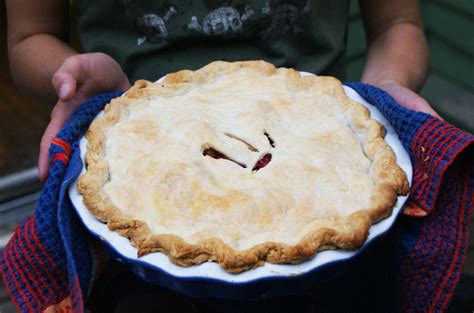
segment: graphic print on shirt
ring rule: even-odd
[[[311,0],[289,1],[280,0],[250,1],[202,0],[202,7],[192,2],[186,6],[183,1],[168,1],[155,3],[154,7],[150,7],[139,1],[129,0],[124,0],[127,10],[127,14],[133,18],[137,33],[137,45],[140,46],[146,42],[152,44],[164,44],[167,39],[171,40],[184,36],[200,33],[207,37],[233,38],[239,36],[264,40],[277,38],[288,34],[297,35],[303,31],[301,19],[311,11]],[[184,21],[183,26],[175,27],[180,21]],[[167,26],[171,20],[172,27]]]
[[[272,5],[270,0],[266,0],[264,6],[261,10],[262,15],[270,17],[270,20],[264,30],[260,34],[263,39],[267,39],[271,38],[280,37],[288,33],[297,34],[303,31],[298,22],[299,16],[306,13],[310,12],[311,6],[310,0],[307,0],[305,6],[300,10],[290,2],[288,3],[283,3],[276,5]]]
[[[246,4],[243,13],[239,13],[238,9],[227,5],[215,9],[203,18],[202,26],[199,24],[198,16],[192,16],[187,28],[202,32],[208,36],[222,35],[231,33],[235,34],[245,32],[245,22],[251,22],[251,24],[258,24],[260,30],[259,37],[263,39],[268,39],[282,36],[288,33],[295,34],[302,32],[302,28],[299,25],[299,17],[304,14],[309,13],[311,8],[311,1],[307,0],[303,8],[299,9],[296,5],[291,2],[286,2],[266,0],[263,5],[259,10],[255,9],[261,13],[258,16],[250,4]]]
[[[144,14],[143,16],[137,17],[136,22],[136,26],[139,32],[142,36],[137,39],[137,45],[141,45],[146,41],[152,42],[156,42],[167,37],[168,36],[168,32],[166,27],[166,23],[173,14],[176,14],[177,11],[171,6],[169,10],[163,18],[155,14]]]
[[[174,6],[170,6],[165,14],[160,16],[155,12],[144,11],[144,13],[137,6],[136,2],[132,0],[125,0],[125,5],[128,15],[134,18],[134,23],[138,33],[137,40],[137,45],[139,46],[146,42],[155,43],[159,43],[168,37],[168,30],[165,23],[174,15],[178,13]]]
[[[243,24],[254,12],[248,3],[245,7],[244,12],[241,16],[238,10],[232,7],[226,6],[220,7],[212,11],[204,17],[201,27],[196,16],[192,16],[187,28],[204,32],[207,36],[218,35],[222,35],[228,32],[239,33],[242,29]]]

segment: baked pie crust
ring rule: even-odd
[[[346,96],[340,82],[334,78],[312,75],[303,77],[294,69],[278,68],[264,61],[228,62],[217,61],[195,71],[185,70],[167,75],[160,84],[140,80],[121,97],[112,100],[105,108],[105,113],[92,123],[87,134],[86,171],[79,180],[78,189],[86,206],[94,216],[121,235],[129,238],[140,256],[156,251],[165,252],[173,263],[188,266],[209,261],[218,262],[227,272],[236,273],[254,268],[265,263],[300,263],[314,256],[317,251],[328,249],[356,249],[364,243],[371,225],[390,215],[399,195],[408,194],[408,182],[405,174],[396,163],[393,151],[383,140],[385,134],[383,125],[370,118],[368,109]]]

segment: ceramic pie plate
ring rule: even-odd
[[[351,251],[341,250],[328,250],[319,252],[311,259],[303,263],[290,265],[266,263],[262,266],[236,274],[231,274],[225,271],[216,263],[211,262],[189,267],[183,267],[171,263],[166,255],[160,252],[151,253],[141,257],[137,257],[137,249],[133,247],[128,239],[108,229],[107,225],[96,219],[83,204],[82,197],[77,190],[77,177],[69,187],[69,195],[74,207],[83,223],[92,235],[102,240],[110,250],[115,259],[124,263],[141,278],[151,283],[159,285],[190,296],[206,298],[254,299],[271,295],[284,295],[300,292],[332,277],[341,271],[341,267],[347,267],[355,256],[362,253],[377,238],[381,237],[390,229],[404,204],[408,196],[399,196],[391,216],[370,227],[368,239],[360,249]],[[385,142],[391,146],[396,156],[397,163],[406,173],[411,187],[412,167],[408,153],[403,147],[393,128],[380,112],[372,105],[367,102],[356,92],[351,88],[343,86],[347,96],[368,108],[372,117],[384,125],[386,129]],[[87,141],[84,136],[80,142],[80,154],[83,164],[82,175],[85,171],[84,158],[86,150]],[[302,75],[311,75],[306,72]]]

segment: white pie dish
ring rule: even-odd
[[[72,202],[85,226],[91,233],[100,238],[115,252],[116,258],[128,264],[135,273],[147,280],[190,295],[206,297],[216,296],[216,289],[220,292],[219,296],[224,298],[233,297],[232,286],[241,287],[245,285],[258,287],[247,288],[249,296],[251,289],[258,293],[276,293],[271,290],[278,290],[278,284],[290,278],[293,280],[307,277],[325,269],[327,265],[349,259],[359,253],[360,249],[355,251],[331,250],[319,252],[315,257],[303,263],[294,265],[277,265],[267,263],[263,266],[237,274],[230,274],[226,272],[216,263],[205,263],[197,266],[187,267],[181,267],[170,262],[167,256],[161,253],[153,253],[137,258],[137,249],[132,246],[129,240],[108,229],[107,225],[100,222],[89,212],[82,202],[82,197],[76,190],[76,181],[69,187],[69,194]],[[412,169],[410,159],[394,131],[382,114],[373,106],[364,101],[354,90],[348,87],[344,87],[346,94],[351,98],[367,107],[370,111],[373,118],[379,121],[385,126],[387,133],[385,140],[393,149],[397,159],[397,163],[406,173],[411,185]],[[370,235],[363,247],[367,246],[376,237],[380,236],[390,228],[407,198],[406,196],[400,196],[391,216],[374,225],[370,229]],[[80,143],[82,161],[84,158],[86,140],[84,137]],[[212,281],[213,287],[208,289],[199,288],[204,282],[208,288]]]

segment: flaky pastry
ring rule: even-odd
[[[189,266],[209,261],[216,261],[228,272],[235,273],[254,268],[265,263],[299,263],[313,257],[317,251],[328,249],[356,249],[364,243],[371,225],[390,215],[399,195],[408,194],[407,176],[396,163],[393,151],[384,141],[384,127],[371,117],[367,109],[346,96],[340,82],[333,77],[303,76],[293,69],[277,68],[263,61],[227,62],[217,61],[195,71],[185,70],[167,75],[160,84],[140,80],[121,97],[112,100],[105,108],[105,113],[93,122],[87,134],[86,171],[79,180],[78,189],[86,206],[94,216],[121,235],[129,238],[140,256],[157,251],[165,253],[174,264]]]

